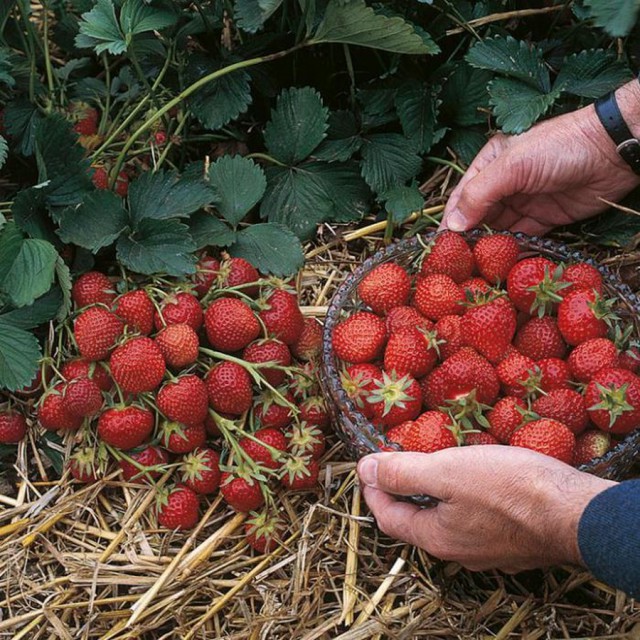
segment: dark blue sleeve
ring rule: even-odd
[[[578,533],[578,543],[584,562],[595,577],[604,582],[623,591],[631,597],[640,598],[640,479],[623,482],[604,491],[593,498],[584,511],[579,522]]]

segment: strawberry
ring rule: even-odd
[[[179,473],[183,483],[197,494],[205,495],[215,493],[219,487],[221,478],[220,463],[220,456],[215,450],[203,447],[199,447],[184,457],[179,468]]]
[[[519,311],[540,316],[553,311],[562,299],[560,292],[568,284],[561,281],[562,271],[554,262],[542,257],[525,258],[517,263],[510,271],[507,278],[507,290],[510,300]]]
[[[320,467],[320,462],[309,457],[295,456],[291,456],[285,462],[282,469],[282,477],[281,482],[284,487],[294,490],[311,490],[315,488],[318,482]]]
[[[106,410],[100,416],[98,420],[97,434],[103,441],[112,446],[124,450],[132,449],[139,446],[148,439],[154,428],[154,414],[146,408],[134,405],[125,406],[121,405]]]
[[[93,184],[96,189],[101,190],[107,190],[109,187],[109,175],[107,169],[103,166],[95,166],[91,174],[91,179]]]
[[[376,366],[372,364],[365,363],[353,365],[344,370],[341,374],[341,385],[347,395],[367,418],[373,417],[373,410],[371,404],[367,402],[367,399],[376,386],[374,382],[382,380],[382,371]]]
[[[618,357],[617,367],[630,370],[635,373],[640,373],[640,342],[634,336],[634,328],[630,323],[623,331],[619,325],[615,326],[614,337],[615,345],[619,352]]]
[[[81,136],[92,136],[97,134],[99,117],[98,111],[94,108],[83,102],[75,102],[70,105],[69,112],[69,119],[73,124],[73,128],[76,133]]]
[[[514,336],[516,329],[516,311],[506,298],[477,297],[475,302],[468,306],[461,323],[461,334],[466,345],[472,347],[479,353],[493,363],[499,362],[503,357]]]
[[[224,289],[238,287],[240,291],[252,297],[257,295],[259,289],[257,285],[253,286],[245,286],[260,281],[260,277],[258,271],[247,261],[242,258],[233,257],[225,260],[220,264],[220,269],[218,278],[219,286]]]
[[[146,445],[145,447],[128,453],[128,459],[123,458],[119,461],[119,465],[122,471],[122,477],[125,481],[141,484],[148,484],[160,477],[162,470],[168,461],[168,456],[165,450],[157,446],[151,445]]]
[[[299,406],[300,412],[299,419],[304,422],[309,426],[317,427],[324,432],[330,423],[330,419],[326,404],[323,397],[319,396],[311,396],[304,400]]]
[[[261,331],[260,323],[251,308],[242,300],[235,298],[221,298],[210,304],[205,313],[205,326],[208,339],[211,345],[216,349],[227,352],[233,352],[241,350],[258,337]]]
[[[314,361],[310,361],[296,367],[292,370],[288,384],[289,388],[296,399],[301,400],[309,396],[319,392],[318,378],[319,372],[317,363]]]
[[[314,318],[305,316],[302,331],[297,340],[291,346],[291,353],[299,360],[304,361],[308,361],[319,357],[322,350],[322,342],[323,334],[322,325]]]
[[[380,265],[371,270],[361,281],[357,287],[358,294],[364,303],[375,313],[381,315],[396,307],[405,305],[408,300],[411,288],[411,279],[405,269],[396,263],[388,262]]]
[[[451,418],[448,414],[440,411],[426,411],[413,422],[413,426],[404,433],[400,443],[404,450],[429,453],[458,445],[453,429]]]
[[[572,463],[575,446],[575,434],[565,425],[555,420],[543,418],[522,425],[512,436],[509,442],[510,446],[516,446],[530,449],[555,458],[568,464]]]
[[[221,433],[215,418],[211,414],[210,413],[205,420],[204,424],[207,432],[208,436],[215,438],[220,436]]]
[[[477,296],[491,292],[492,288],[490,284],[487,281],[480,277],[472,277],[459,284],[465,296],[465,299],[472,300]]]
[[[418,312],[429,319],[436,321],[447,315],[463,315],[465,309],[463,304],[465,300],[463,291],[449,276],[442,274],[433,274],[419,279],[417,284],[413,303]]]
[[[67,410],[62,393],[63,385],[59,384],[42,397],[38,409],[38,422],[44,429],[52,431],[59,430],[76,430],[80,428],[83,421],[82,417],[72,414]]]
[[[106,452],[97,452],[91,447],[82,447],[76,449],[69,458],[68,467],[71,474],[74,479],[82,483],[88,484],[96,482],[103,474],[106,463]]]
[[[325,436],[318,427],[303,422],[299,424],[294,424],[285,434],[288,439],[288,451],[295,456],[310,457],[313,459],[320,459],[325,450],[326,444]]]
[[[249,512],[258,508],[264,504],[264,496],[262,492],[260,483],[247,471],[239,467],[232,472],[224,472],[221,477],[220,488],[221,493],[226,502],[235,510],[239,512]]]
[[[506,445],[513,434],[525,419],[526,405],[522,399],[512,396],[506,396],[499,399],[488,414],[487,418],[489,425],[488,431],[496,440]]]
[[[153,331],[155,308],[153,303],[147,292],[142,289],[138,289],[126,293],[117,298],[114,303],[112,309],[116,315],[124,321],[127,326],[143,335],[149,335]]]
[[[566,295],[558,309],[558,327],[563,337],[568,344],[575,346],[590,339],[605,337],[612,320],[617,319],[611,310],[613,300],[606,300],[593,290],[579,289]]]
[[[164,448],[173,453],[178,454],[185,454],[205,445],[207,434],[203,423],[188,426],[178,422],[172,421],[166,421],[161,424],[160,431],[161,443]]]
[[[386,329],[384,321],[372,313],[360,311],[353,314],[336,327],[333,334],[333,348],[337,357],[347,362],[355,364],[370,362],[378,357],[382,352],[387,338]]]
[[[576,380],[580,382],[589,382],[601,369],[616,367],[618,362],[618,353],[615,344],[606,338],[595,338],[581,343],[571,352],[567,360],[571,375]]]
[[[157,506],[157,517],[159,525],[171,530],[188,530],[194,528],[198,522],[199,518],[199,504],[198,495],[191,489],[184,485],[176,485],[175,487],[166,489],[164,488],[159,491]]]
[[[197,298],[192,294],[185,292],[179,292],[169,296],[160,304],[160,308],[154,312],[154,323],[157,331],[159,331],[167,325],[172,324],[188,324],[196,331],[202,326],[203,320],[203,311]]]
[[[119,171],[114,190],[116,194],[122,198],[126,197],[128,193],[129,182],[129,178],[128,174],[124,171]]]
[[[205,383],[197,375],[189,374],[166,382],[157,394],[156,400],[158,408],[170,421],[175,421],[190,426],[202,424],[208,415],[208,395]]]
[[[121,320],[113,313],[98,306],[88,308],[79,314],[74,323],[74,337],[80,354],[89,361],[105,360],[118,339],[122,335],[124,326]]]
[[[300,338],[304,325],[304,320],[295,295],[283,289],[275,289],[259,301],[261,310],[259,315],[266,329],[267,334],[289,345],[293,344]]]
[[[162,130],[161,130],[154,132],[153,139],[154,143],[159,146],[163,146],[167,141],[167,136],[166,131]]]
[[[21,441],[25,436],[27,432],[27,424],[25,419],[22,415],[11,410],[5,410],[0,413],[0,444],[15,444]]]
[[[97,414],[102,407],[104,401],[100,387],[92,380],[88,378],[79,378],[69,382],[65,385],[63,393],[64,407],[71,415],[82,417],[89,417]]]
[[[269,469],[277,470],[282,466],[283,460],[283,454],[287,451],[288,445],[287,439],[284,434],[279,428],[268,427],[257,430],[251,437],[247,436],[239,440],[238,444],[254,462],[263,467]]]
[[[263,554],[272,551],[278,545],[279,535],[280,531],[283,527],[282,523],[276,515],[271,515],[263,512],[254,516],[245,522],[244,529],[247,544],[259,553]]]
[[[496,372],[501,384],[504,394],[522,398],[527,396],[536,390],[538,380],[536,378],[536,364],[532,359],[517,353],[513,353],[500,362],[496,368]]]
[[[500,443],[494,436],[487,432],[481,431],[475,432],[471,431],[464,434],[464,445],[468,446],[479,445],[495,445]]]
[[[575,435],[585,430],[589,423],[589,418],[584,398],[579,392],[566,388],[551,390],[545,395],[535,400],[532,405],[532,410],[541,417],[553,419],[566,425]]]
[[[288,346],[279,340],[269,339],[264,339],[252,343],[246,346],[242,354],[242,359],[248,362],[256,364],[273,363],[281,367],[289,367],[291,363],[291,353]],[[284,381],[286,376],[286,372],[280,369],[273,367],[260,367],[259,370],[262,376],[266,379],[268,383],[275,387],[281,385]]]
[[[450,231],[445,231],[436,235],[426,248],[423,254],[420,274],[424,276],[435,274],[446,275],[456,283],[460,283],[470,278],[474,268],[474,258],[471,250],[462,236]]]
[[[261,393],[256,402],[254,409],[254,419],[263,427],[269,427],[281,429],[289,425],[293,419],[293,413],[291,407],[294,403],[294,399],[291,393],[283,390],[282,394],[287,403],[283,402],[275,393],[268,389]]]
[[[434,325],[432,322],[420,314],[414,307],[408,306],[398,306],[390,310],[386,315],[385,322],[388,335],[402,330],[411,328],[420,329],[427,331],[433,329]]]
[[[240,415],[249,410],[252,404],[253,398],[251,379],[246,370],[235,362],[221,362],[210,369],[205,378],[205,382],[209,398],[209,404],[215,411],[235,415]]]
[[[405,447],[405,437],[408,436],[415,427],[415,421],[411,420],[410,421],[406,421],[388,429],[386,433],[386,438],[388,442],[398,445],[404,449]],[[397,448],[390,445],[385,445],[380,449],[392,451]]]
[[[220,269],[220,263],[217,259],[207,255],[203,255],[198,261],[196,265],[196,272],[193,278],[195,293],[201,298],[206,295],[217,280]]]
[[[111,372],[114,380],[121,390],[127,393],[139,393],[153,390],[160,385],[166,371],[166,367],[163,355],[156,343],[148,337],[134,337],[115,349],[109,361]]]
[[[73,285],[71,295],[75,304],[78,309],[94,304],[103,304],[110,307],[116,297],[112,283],[106,275],[100,272],[94,271],[89,271],[80,276]]]
[[[439,343],[438,346],[442,360],[446,360],[455,354],[464,346],[464,342],[462,332],[462,317],[455,315],[446,315],[438,320],[435,326],[436,337]]]
[[[199,340],[198,336],[191,326],[184,324],[172,324],[167,326],[158,333],[154,339],[164,358],[167,366],[176,369],[186,367],[196,362],[199,352]]]
[[[569,368],[566,362],[557,358],[548,358],[536,362],[536,373],[540,377],[537,385],[540,390],[547,393],[554,390],[569,388],[569,383],[570,373]]]
[[[566,345],[559,330],[555,319],[548,316],[543,316],[542,318],[534,317],[529,320],[518,330],[514,340],[514,346],[521,354],[535,360],[539,360],[547,358],[564,358],[566,351]]]
[[[594,290],[601,295],[603,292],[603,282],[602,277],[597,268],[587,263],[583,262],[565,266],[561,281],[571,284],[561,292],[563,297],[570,292],[579,289],[583,289]]]
[[[113,386],[113,381],[105,368],[99,363],[94,362],[80,358],[65,362],[61,369],[61,375],[67,381],[83,378],[87,378],[93,380],[102,391],[110,391]]]
[[[438,357],[438,348],[435,333],[426,332],[413,328],[408,328],[390,335],[384,353],[384,369],[388,372],[394,372],[400,376],[409,374],[415,378],[419,378],[429,373],[436,364]]]
[[[520,251],[518,243],[513,236],[504,234],[491,234],[478,239],[473,249],[473,255],[480,274],[491,284],[505,283],[510,271],[517,263]]]
[[[640,349],[636,346],[632,346],[618,355],[617,367],[627,369],[635,373],[639,373],[640,369]]]
[[[594,375],[585,390],[585,401],[591,419],[597,427],[604,431],[616,434],[624,434],[628,433],[640,425],[640,377],[628,370],[615,368],[604,368]]]
[[[576,444],[574,452],[573,465],[577,466],[591,462],[593,459],[602,457],[608,452],[611,446],[611,436],[607,433],[597,430],[589,430],[579,434],[576,438]]]
[[[412,420],[419,414],[423,400],[420,385],[409,373],[401,377],[394,373],[389,374],[383,370],[382,380],[374,380],[374,386],[367,399],[373,411],[373,419],[378,424],[388,427],[394,426],[408,420]]]

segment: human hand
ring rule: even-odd
[[[456,231],[464,231],[483,224],[496,228],[536,235],[544,234],[553,227],[582,220],[601,212],[609,206],[602,200],[616,202],[640,184],[640,179],[619,156],[613,143],[599,121],[593,105],[540,123],[523,134],[515,136],[495,135],[478,154],[451,195],[445,208],[441,227]],[[635,80],[617,91],[619,106],[633,134],[640,135],[640,85]]]
[[[447,449],[427,454],[403,452],[374,454],[364,458],[357,464],[364,496],[381,530],[390,536],[420,547],[438,558],[458,562],[468,569],[479,571],[495,568],[512,573],[524,570],[565,563],[583,564],[577,541],[578,521],[591,498],[615,483],[579,471],[553,458],[522,448],[492,445]],[[393,496],[427,494],[441,500],[437,506],[426,509],[398,500]]]

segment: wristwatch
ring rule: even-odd
[[[619,154],[636,174],[640,175],[640,140],[634,137],[623,118],[616,99],[615,92],[612,92],[596,101],[595,106],[596,113],[605,130],[616,145]]]

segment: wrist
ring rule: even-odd
[[[616,97],[621,114],[633,136],[640,139],[640,82],[634,80],[619,88],[616,92]]]

